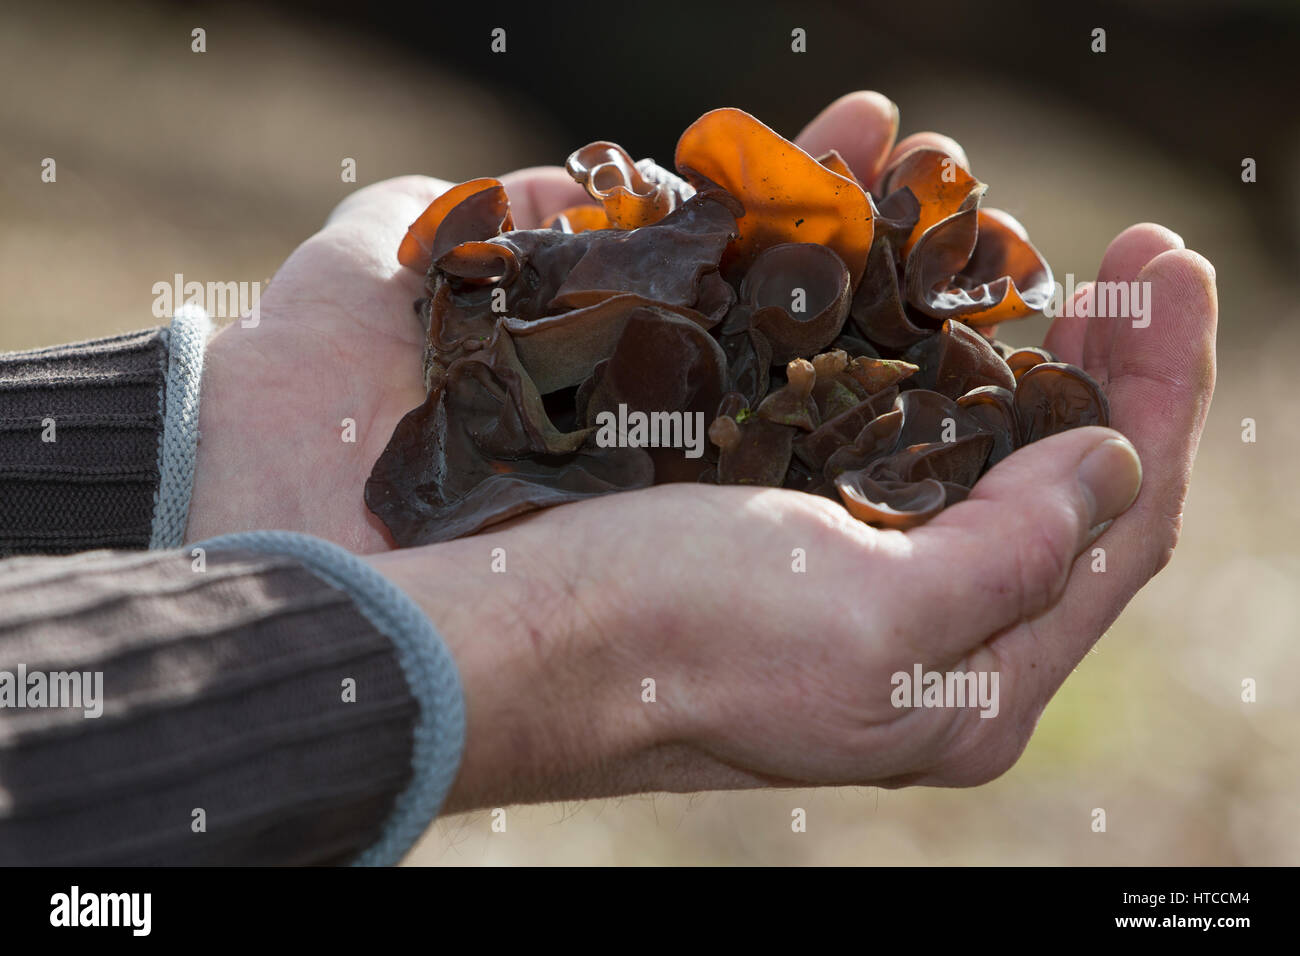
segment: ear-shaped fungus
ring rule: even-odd
[[[865,469],[891,453],[897,447],[904,417],[902,410],[896,407],[890,411],[882,413],[864,425],[852,442],[842,446],[827,457],[822,467],[823,474],[831,480],[846,472]]]
[[[596,365],[612,355],[623,334],[628,318],[644,307],[673,312],[701,327],[707,324],[706,317],[688,308],[670,308],[662,303],[635,294],[620,294],[598,301],[592,305],[528,321],[506,316],[498,320],[512,337],[521,362],[542,394],[577,385],[587,379]]]
[[[715,339],[694,322],[662,308],[643,306],[630,313],[610,359],[603,364],[585,400],[584,418],[588,424],[598,424],[597,416],[606,411],[617,421],[621,410],[644,413],[650,422],[662,421],[677,440],[659,447],[659,435],[648,435],[656,483],[697,480],[705,463],[689,456],[690,445],[697,444],[701,454],[706,440],[702,425],[714,414],[725,392],[725,355]],[[687,434],[697,420],[701,426],[700,434]]]
[[[992,435],[982,432],[976,432],[963,435],[951,441],[939,441],[909,446],[873,463],[870,470],[872,475],[913,482],[931,479],[968,488],[974,485],[982,473],[994,440]]]
[[[906,310],[899,280],[901,256],[900,250],[918,221],[921,206],[909,188],[903,187],[882,200],[875,219],[876,236],[870,251],[863,280],[858,287],[851,304],[851,314],[854,324],[869,340],[887,348],[903,349],[926,337],[934,329],[917,324]]]
[[[793,427],[775,423],[760,417],[743,405],[743,399],[738,393],[728,393],[720,405],[717,416],[709,426],[708,437],[719,449],[717,473],[719,483],[757,485],[781,487],[791,460],[793,440],[797,430]]]
[[[884,528],[903,530],[922,524],[941,511],[948,504],[949,490],[941,483],[930,478],[916,483],[887,479],[878,481],[870,478],[860,471],[844,473],[836,477],[835,483],[846,509],[855,517],[864,522]]]
[[[1052,272],[1045,260],[1029,241],[1022,227],[1005,212],[980,209],[977,218],[977,238],[966,265],[946,283],[931,284],[918,294],[923,300],[917,304],[929,314],[944,317],[958,317],[971,326],[986,326],[1030,315],[1042,310],[1051,299],[1054,290]]]
[[[835,252],[825,246],[808,243],[784,243],[767,248],[754,261],[741,286],[740,299],[751,311],[751,326],[764,334],[772,346],[774,363],[784,364],[799,356],[814,354],[831,343],[839,335],[847,315],[850,298],[850,285],[848,270]]]
[[[897,388],[891,387],[879,392],[840,414],[826,420],[813,432],[795,439],[793,452],[807,468],[814,472],[822,472],[828,461],[839,449],[855,444],[869,425],[892,412],[898,392]],[[901,426],[902,412],[895,412],[890,427],[889,450],[897,438],[897,426]],[[869,438],[869,447],[881,455],[889,449],[877,446],[878,436],[874,435]],[[866,454],[868,445],[857,449],[859,455]],[[862,467],[860,463],[852,467]]]
[[[565,170],[598,202],[602,204],[609,224],[613,227],[630,230],[656,222],[673,210],[678,197],[669,186],[647,180],[628,154],[616,144],[599,140],[577,150],[568,157]]]
[[[421,273],[427,271],[434,259],[435,239],[440,226],[452,211],[464,201],[483,193],[488,193],[487,201],[482,204],[488,211],[480,211],[475,221],[486,226],[499,211],[494,228],[482,235],[467,235],[471,230],[457,230],[459,237],[456,241],[449,240],[439,245],[443,251],[468,238],[485,238],[514,228],[503,186],[499,181],[491,178],[480,178],[454,186],[435,199],[409,227],[399,247],[398,254],[399,263]]]
[[[886,171],[882,185],[884,194],[888,196],[898,190],[908,189],[919,203],[919,212],[915,223],[899,248],[901,255],[906,257],[925,232],[935,225],[955,215],[969,203],[972,194],[981,194],[985,187],[944,151],[929,147],[919,147],[905,153]]]
[[[757,408],[758,416],[768,421],[791,426],[810,432],[817,428],[820,423],[820,415],[817,404],[812,395],[817,378],[813,363],[803,359],[794,359],[787,364],[787,383],[782,387],[771,392]]]
[[[925,370],[914,376],[913,382],[916,386],[937,391],[955,400],[970,390],[985,385],[993,385],[1011,390],[1015,388],[1016,382],[1011,370],[983,336],[961,323],[946,320],[939,332],[905,352],[906,359]]]
[[[366,484],[365,501],[403,546],[464,536],[536,509],[668,481],[759,485],[827,496],[864,521],[886,528],[912,528],[963,498],[986,471],[1027,443],[1077,425],[1108,424],[1107,396],[1086,373],[1038,348],[1013,348],[992,338],[994,324],[1041,310],[1053,292],[1051,271],[1014,218],[980,206],[986,187],[940,149],[911,149],[886,171],[880,196],[870,195],[835,149],[816,159],[739,109],[708,112],[683,133],[674,159],[683,179],[606,141],[592,143],[570,155],[566,168],[594,200],[553,213],[540,229],[515,230],[505,189],[496,179],[475,179],[446,190],[411,224],[398,250],[399,263],[424,274],[424,295],[414,303],[424,330],[425,402],[402,418]]]
[[[1015,389],[1015,405],[1021,446],[1075,427],[1092,425],[1109,426],[1109,406],[1105,394],[1094,380],[1078,367],[1063,363],[1043,363],[1031,367],[1021,377]]]
[[[571,234],[592,230],[610,228],[611,224],[602,206],[584,204],[567,208],[543,220],[543,228],[548,228]]]
[[[871,394],[858,379],[848,373],[849,359],[846,351],[834,349],[814,356],[811,361],[815,376],[812,399],[821,420],[832,418],[856,406]]]
[[[958,405],[976,419],[985,430],[993,436],[993,444],[986,465],[989,469],[1018,448],[1019,439],[1014,392],[999,386],[986,385],[974,388],[958,399]]]
[[[648,486],[654,479],[652,460],[641,449],[597,447],[591,428],[565,434],[556,430],[545,413],[540,397],[518,364],[508,337],[502,332],[487,346],[454,362],[423,404],[403,417],[365,486],[367,506],[387,525],[399,546],[438,542],[472,534],[492,524],[537,509],[602,494]]]
[[[648,227],[626,231],[612,230],[581,234],[593,237],[581,259],[577,261],[547,306],[552,309],[583,307],[618,294],[631,293],[672,306],[692,306],[700,299],[703,277],[716,272],[721,256],[736,230],[736,216],[741,210],[729,197],[715,192],[696,196],[668,216]],[[731,304],[729,297],[711,306]]]
[[[1031,368],[1038,364],[1057,361],[1055,357],[1045,349],[1034,347],[1027,347],[1011,351],[1004,359],[1017,381]]]
[[[617,412],[619,405],[649,414],[669,410],[714,414],[725,392],[725,357],[717,341],[696,323],[662,308],[641,305],[628,316],[616,346],[588,400],[585,419],[592,424],[600,411]]]
[[[701,190],[716,184],[741,201],[745,211],[733,249],[734,267],[744,272],[764,248],[783,243],[818,243],[834,251],[849,270],[851,287],[856,289],[865,267],[874,232],[872,203],[860,185],[832,171],[803,150],[741,110],[726,108],[708,112],[684,131],[676,149],[676,167],[683,177]]]
[[[862,185],[850,168],[838,150],[832,148],[823,155],[818,157],[818,162],[837,174],[861,186]]]

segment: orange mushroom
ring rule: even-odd
[[[737,198],[745,209],[738,223],[738,233],[723,264],[742,274],[762,250],[781,243],[819,243],[836,252],[850,272],[851,288],[856,289],[864,270],[874,234],[873,208],[867,194],[858,183],[837,173],[742,110],[724,107],[705,114],[682,133],[674,158],[679,173],[700,190],[719,186]]]
[[[426,272],[434,259],[433,252],[434,242],[438,228],[451,211],[463,201],[485,190],[498,190],[502,215],[498,231],[505,232],[513,229],[513,222],[504,188],[498,180],[491,178],[481,178],[468,181],[452,187],[434,200],[408,228],[398,250],[398,260],[401,265],[422,273]],[[465,237],[485,240],[488,236]]]

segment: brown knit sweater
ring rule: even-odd
[[[168,396],[168,337],[156,330],[52,349],[0,356],[0,555],[70,554],[64,557],[12,557],[0,562],[0,865],[93,864],[316,864],[349,861],[394,862],[428,823],[453,779],[463,730],[463,707],[454,667],[431,624],[392,585],[333,546],[297,535],[239,536],[242,544],[214,542],[203,551],[86,550],[144,548],[149,545]]]

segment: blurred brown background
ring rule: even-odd
[[[264,281],[354,185],[340,182],[340,160],[356,158],[359,184],[417,171],[457,180],[562,158],[592,138],[616,139],[635,154],[670,160],[676,133],[708,107],[740,105],[789,136],[827,101],[853,88],[878,88],[901,104],[904,133],[935,127],[963,142],[993,204],[1019,216],[1060,277],[1092,278],[1108,239],[1130,223],[1151,219],[1169,226],[1217,265],[1221,308],[1219,383],[1175,560],[1134,602],[1051,704],[1023,760],[998,782],[970,791],[858,789],[654,797],[508,810],[508,832],[494,835],[486,813],[440,820],[413,855],[412,863],[1058,863],[1181,864],[1300,863],[1300,697],[1298,637],[1300,411],[1294,372],[1300,353],[1300,313],[1293,290],[1300,249],[1300,133],[1294,108],[1297,20],[1289,3],[1151,3],[1140,13],[1114,3],[1064,10],[1026,1],[974,8],[952,1],[882,6],[754,1],[740,15],[675,1],[653,7],[573,4],[534,4],[516,12],[494,5],[316,5],[308,15],[286,5],[4,5],[0,19],[0,350],[33,347],[152,325],[153,284],[179,273],[200,281]],[[1038,341],[1044,322],[1003,329],[1016,344]],[[789,53],[793,27],[808,31],[808,54]],[[507,54],[490,54],[489,31],[507,29]],[[1108,53],[1089,52],[1091,29],[1107,28]],[[808,810],[808,833],[790,832],[791,808]],[[1259,681],[1258,703],[1239,702],[1244,677]],[[1257,159],[1259,182],[1241,183],[1241,159]],[[1108,833],[1090,832],[1092,808],[1107,809]],[[57,159],[58,183],[41,183],[42,158]],[[1242,444],[1241,420],[1257,419],[1258,443]],[[207,30],[207,53],[190,52],[192,28]]]

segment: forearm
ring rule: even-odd
[[[102,552],[66,558],[24,558],[0,563],[0,793],[0,864],[315,864],[347,861],[395,863],[435,816],[454,774],[462,736],[462,705],[454,668],[427,619],[382,579],[331,546],[298,536],[253,535],[240,542],[205,541],[200,552]],[[78,701],[69,698],[69,679],[81,690]]]
[[[607,573],[587,573],[607,560],[603,544],[583,538],[577,528],[525,521],[505,530],[439,545],[368,556],[365,560],[409,594],[436,624],[456,660],[465,690],[467,735],[461,769],[444,809],[454,811],[560,799],[577,799],[643,791],[656,786],[652,755],[671,738],[671,707],[643,700],[642,679],[657,677],[648,654],[637,651],[638,622],[631,620],[632,605],[620,599]]]

